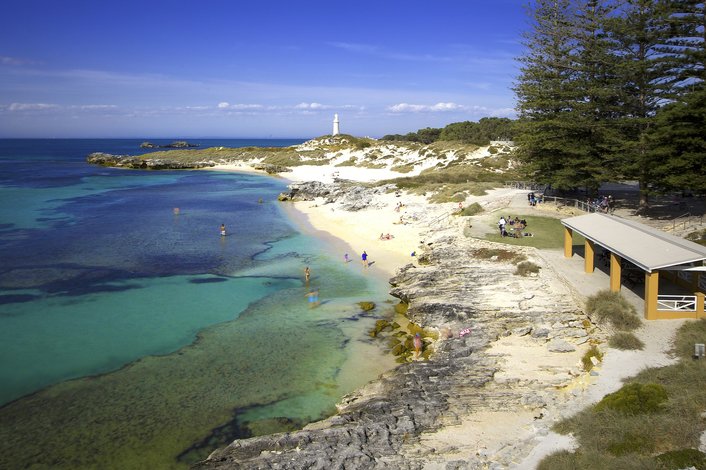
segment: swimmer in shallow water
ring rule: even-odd
[[[226,236],[226,229],[224,224],[221,224],[220,228],[220,232],[221,236]]]
[[[318,290],[313,290],[309,292],[305,295],[308,297],[309,306],[310,308],[314,308],[319,305],[318,294]]]

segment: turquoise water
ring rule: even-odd
[[[122,141],[0,141],[0,395],[0,467],[37,465],[58,468],[146,468],[174,468],[198,460],[233,438],[299,427],[331,413],[341,396],[372,379],[394,363],[367,335],[375,320],[390,309],[386,283],[365,274],[357,263],[342,263],[341,248],[336,242],[305,234],[284,215],[275,196],[285,188],[282,181],[266,177],[207,171],[175,172],[128,171],[85,165],[85,154],[97,150],[125,154],[135,143]],[[310,310],[305,293],[314,288],[320,290],[321,306]],[[356,302],[374,300],[380,306],[369,315],[360,311]],[[303,280],[303,268],[310,265],[313,275],[309,286]],[[221,238],[217,229],[224,222],[229,236]],[[56,423],[62,423],[62,433],[55,433]]]

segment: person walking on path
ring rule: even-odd
[[[368,267],[368,262],[367,260],[368,256],[366,252],[367,251],[363,251],[363,252],[361,256],[363,265],[366,267]]]
[[[500,231],[500,235],[504,237],[506,221],[504,217],[502,215],[499,220],[498,225]]]

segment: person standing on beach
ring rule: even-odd
[[[220,228],[220,232],[221,236],[226,236],[226,229],[224,224],[221,224]]]
[[[306,265],[304,272],[305,276],[305,280],[308,285],[309,279],[310,281],[311,272],[309,267],[307,266]]]
[[[361,256],[363,265],[366,267],[368,267],[368,262],[367,260],[368,256],[366,252],[364,250]]]

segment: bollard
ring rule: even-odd
[[[702,343],[696,343],[695,346],[694,359],[699,359],[703,358],[706,354],[706,345]]]

